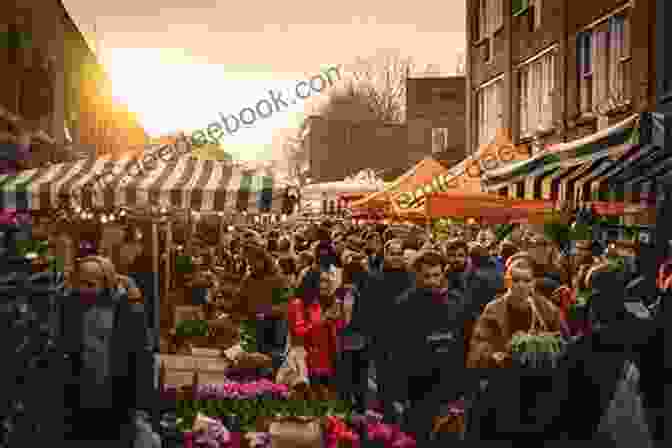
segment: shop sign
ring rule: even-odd
[[[460,187],[459,178],[463,176],[472,181],[479,181],[483,174],[501,167],[516,160],[527,158],[528,154],[527,147],[523,146],[516,147],[509,143],[509,144],[493,147],[494,145],[486,149],[483,155],[477,159],[468,159],[458,165],[446,173],[437,176],[430,182],[421,186],[414,190],[400,193],[397,199],[398,206],[402,209],[414,208],[424,197],[433,193],[450,191]]]

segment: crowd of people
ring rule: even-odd
[[[274,368],[296,383],[297,374],[286,376],[289,360],[292,366],[305,364],[306,382],[324,398],[336,396],[352,400],[356,411],[365,412],[373,377],[376,388],[376,401],[388,422],[400,421],[421,440],[430,438],[433,419],[445,404],[467,404],[481,388],[493,368],[512,367],[511,340],[514,335],[530,331],[535,326],[573,340],[592,334],[590,319],[577,323],[566,318],[579,292],[602,288],[608,273],[620,268],[630,280],[638,276],[638,243],[617,239],[606,244],[594,241],[576,241],[571,255],[564,252],[538,228],[517,228],[500,241],[491,228],[457,227],[441,241],[422,228],[378,225],[359,226],[329,221],[283,229],[242,229],[230,237],[227,244],[215,250],[213,261],[243,276],[234,300],[237,308],[256,323],[260,351],[274,358]],[[670,281],[669,265],[663,265],[658,282],[663,288]]]
[[[434,419],[446,405],[467,408],[468,424],[484,438],[512,438],[516,428],[498,426],[519,424],[508,415],[536,409],[534,403],[491,403],[492,412],[469,411],[489,381],[489,398],[499,397],[496,384],[510,393],[522,393],[523,384],[498,383],[490,372],[513,366],[511,337],[538,327],[569,340],[591,340],[590,351],[606,343],[588,339],[596,333],[595,318],[577,322],[567,317],[582,290],[606,294],[614,281],[610,274],[618,270],[629,282],[640,274],[638,243],[616,239],[605,245],[596,241],[576,241],[572,253],[564,252],[538,228],[517,227],[498,239],[491,227],[456,227],[442,239],[420,227],[375,225],[359,226],[337,221],[270,229],[246,227],[230,230],[223,245],[193,248],[193,268],[185,278],[190,302],[230,316],[234,313],[256,325],[258,351],[274,359],[269,374],[293,387],[304,382],[318,399],[349,399],[360,414],[373,406],[380,409],[387,423],[400,423],[420,441],[431,439]],[[67,295],[77,296],[78,311],[60,313],[76,321],[63,323],[63,328],[83,329],[84,340],[63,331],[85,348],[82,352],[73,346],[70,353],[83,380],[71,397],[79,397],[81,404],[70,406],[109,421],[121,422],[126,416],[105,414],[104,409],[151,410],[151,339],[146,335],[149,322],[141,305],[151,293],[137,272],[142,252],[140,244],[129,239],[115,255],[116,263],[86,247],[62,283]],[[220,272],[241,279],[228,301],[221,300]],[[659,291],[668,291],[672,282],[671,263],[663,263],[656,281]],[[649,358],[633,353],[609,359],[617,377],[625,359],[645,364]],[[72,428],[76,437],[92,438],[90,424]],[[123,303],[122,323],[110,320],[110,310]],[[133,396],[132,402],[110,407],[111,399]],[[596,407],[604,406],[602,389]],[[40,271],[39,260],[33,260],[33,270]],[[648,404],[657,420],[656,404]],[[659,396],[650,389],[649,401]],[[607,307],[597,311],[607,313],[615,310]],[[663,431],[660,422],[651,431]],[[375,389],[375,402],[371,401],[371,389]]]

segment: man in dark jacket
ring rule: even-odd
[[[382,403],[384,420],[390,423],[394,422],[396,414],[393,407],[395,388],[393,381],[393,372],[389,362],[391,336],[390,331],[395,331],[385,317],[390,312],[396,298],[413,285],[414,278],[412,273],[408,273],[402,251],[402,243],[398,239],[388,242],[382,272],[370,272],[369,276],[360,295],[360,300],[355,302],[350,328],[366,337],[369,343],[368,358],[375,365],[378,400]]]
[[[448,289],[454,289],[464,293],[466,289],[466,283],[465,285],[466,275],[465,273],[468,250],[467,243],[462,240],[451,240],[445,245],[446,259],[447,263],[446,264],[445,272]]]
[[[384,255],[384,251],[381,234],[377,233],[371,233],[365,238],[366,242],[365,252],[367,253],[368,267],[369,272],[373,273],[382,271]]]
[[[442,255],[434,251],[422,251],[412,267],[416,274],[416,286],[403,294],[397,299],[393,312],[392,326],[395,335],[391,345],[391,366],[397,377],[395,384],[397,391],[412,403],[406,415],[409,428],[414,433],[420,443],[428,441],[431,431],[432,417],[438,415],[441,404],[456,400],[467,390],[463,334],[463,324],[466,305],[459,294],[441,289],[443,281]]]
[[[69,296],[64,297],[61,313],[62,317],[61,341],[59,345],[65,356],[63,377],[66,378],[65,397],[71,416],[70,425],[66,424],[65,437],[66,441],[85,441],[101,447],[100,442],[116,441],[117,446],[128,446],[137,437],[138,427],[146,427],[155,402],[153,357],[143,305],[129,303],[126,296],[118,293],[116,273],[109,261],[101,257],[88,257],[80,261],[76,269],[74,288]]]

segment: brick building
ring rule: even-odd
[[[314,182],[327,182],[341,180],[363,169],[372,168],[386,181],[393,180],[429,154],[450,166],[464,157],[465,122],[465,80],[463,76],[450,77],[407,78],[406,119],[404,123],[351,122],[327,121],[318,116],[308,117],[307,147],[310,176]]]
[[[540,146],[569,141],[604,129],[630,115],[651,108],[655,102],[655,77],[656,67],[654,50],[655,0],[622,1],[615,0],[467,0],[467,112],[468,118],[467,146],[469,153],[492,140],[500,127],[509,130],[514,143],[525,143],[536,139]]]
[[[439,161],[451,166],[465,158],[466,123],[465,116],[466,91],[465,89],[466,81],[464,76],[451,76],[453,77],[408,78],[406,88],[406,112],[407,120],[432,129],[432,155]]]
[[[35,146],[32,152],[33,161],[38,163],[61,158],[54,155],[65,151],[97,155],[122,153],[129,146],[146,144],[147,137],[137,116],[124,105],[113,102],[109,79],[85,39],[60,0],[8,0],[2,4],[0,18],[0,33],[9,44],[0,46],[0,71],[2,78],[0,85],[0,105],[32,126],[40,129],[53,138],[56,144]]]

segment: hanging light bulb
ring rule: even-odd
[[[88,216],[86,212],[82,212],[81,211],[80,216],[82,219],[86,219],[87,217]]]
[[[161,207],[160,209],[160,213],[163,214],[167,213],[167,211],[166,207]]]
[[[116,218],[114,214],[110,214],[108,218],[108,219],[110,222],[114,222],[116,219]]]
[[[80,206],[76,206],[74,209],[75,214],[76,213],[80,213],[82,210]]]
[[[104,215],[103,214],[100,218],[101,223],[105,224],[106,223],[108,222],[108,218]]]
[[[126,211],[122,209],[120,212],[120,216],[122,217],[126,216]]]

